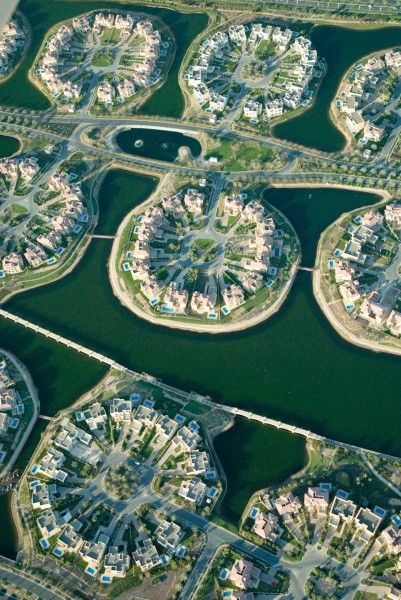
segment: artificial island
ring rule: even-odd
[[[398,410],[384,411],[378,441],[367,434],[374,421],[369,407],[367,423],[345,424],[332,436],[333,402],[341,416],[340,400],[328,384],[314,416],[298,391],[294,395],[288,371],[300,372],[296,357],[297,336],[309,338],[301,362],[325,352],[310,329],[267,341],[273,353],[267,357],[263,333],[277,328],[282,314],[291,321],[290,303],[301,278],[311,279],[318,304],[336,331],[348,341],[371,351],[401,353],[400,50],[397,26],[379,31],[390,38],[357,51],[347,42],[350,58],[334,78],[335,63],[319,33],[341,49],[341,36],[374,35],[375,29],[361,31],[356,7],[328,14],[347,28],[314,23],[318,18],[299,18],[306,1],[296,8],[214,0],[194,9],[189,2],[160,0],[151,7],[134,3],[94,5],[63,0],[51,16],[45,0],[22,0],[20,9],[4,27],[0,49],[0,142],[16,141],[0,159],[0,326],[15,327],[15,342],[7,335],[0,357],[0,555],[0,592],[16,598],[191,600],[343,599],[373,600],[401,598],[401,462],[398,442],[390,446],[386,423],[398,421]],[[323,201],[334,190],[368,198],[319,221],[320,238],[315,259],[316,223],[307,206],[316,192]],[[222,385],[209,396],[209,379],[197,387],[196,371],[216,350]],[[114,313],[99,318],[98,306],[112,303],[123,317],[127,334],[115,328]],[[395,26],[399,17],[383,2],[372,20],[382,27],[384,15]],[[172,377],[167,353],[182,345],[178,376]],[[235,358],[226,349],[237,343],[243,381],[238,390]],[[154,331],[164,345],[161,364],[154,365]],[[99,268],[102,286],[89,293],[85,282]],[[43,320],[41,301],[50,293],[53,317]],[[324,366],[311,377],[313,386],[330,375]],[[273,373],[276,351],[287,373]],[[23,299],[37,295],[38,303],[26,312]],[[22,80],[30,99],[6,95],[20,90]],[[327,145],[330,131],[341,140],[334,150]],[[304,188],[304,202],[291,206],[291,198]],[[142,370],[152,363],[157,377]],[[260,366],[267,374],[259,387]],[[349,431],[361,428],[355,442]],[[85,327],[96,319],[96,332]],[[356,412],[349,392],[350,415]],[[308,143],[309,128],[317,136]],[[286,468],[286,456],[296,457]]]

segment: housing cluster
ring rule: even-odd
[[[264,494],[250,510],[243,523],[244,534],[263,539],[263,544],[268,544],[285,560],[274,567],[264,579],[271,585],[288,585],[288,561],[295,564],[306,551],[311,569],[305,582],[305,593],[312,598],[341,598],[347,588],[351,574],[361,583],[365,577],[374,577],[377,563],[394,562],[392,558],[400,554],[401,519],[397,513],[389,514],[387,510],[379,506],[360,505],[352,499],[350,493],[339,488],[335,489],[331,483],[321,483],[306,488],[301,498],[290,491]],[[258,600],[259,583],[263,582],[263,570],[255,568],[255,564],[245,562],[238,574],[238,565],[234,564],[231,570],[225,567],[219,573],[217,586],[222,592],[227,591],[227,597],[237,600]],[[385,598],[399,598],[399,590],[393,589]],[[395,561],[398,572],[401,565],[396,557]],[[385,586],[397,581],[385,580]]]
[[[9,21],[2,30],[0,38],[0,81],[3,78],[8,76],[15,67],[23,52],[28,40],[28,35],[19,17],[18,17]]]
[[[333,250],[328,265],[346,310],[352,316],[360,320],[369,327],[397,336],[401,335],[400,271],[401,257],[399,232],[401,227],[401,207],[399,203],[392,202],[379,209],[372,209],[347,219],[341,223],[337,245]]]
[[[329,482],[316,483],[312,473],[304,479],[303,475],[291,482],[270,490],[258,493],[245,511],[241,521],[241,536],[271,552],[275,559],[266,565],[254,551],[252,556],[245,556],[232,548],[220,548],[214,556],[203,578],[197,599],[201,599],[206,589],[213,598],[227,598],[231,600],[264,600],[268,593],[282,594],[294,592],[302,582],[307,598],[318,600],[326,598],[339,598],[361,584],[366,583],[367,589],[378,581],[384,586],[383,595],[387,600],[400,598],[400,591],[392,586],[399,581],[401,542],[401,520],[398,512],[378,505],[365,495],[354,500],[351,493]],[[381,577],[381,565],[392,571]],[[333,459],[333,450],[328,453]]]
[[[26,429],[30,422],[33,410],[32,406],[33,402],[26,384],[17,364],[9,356],[4,354],[0,350],[0,476],[4,475],[5,471],[8,467],[13,454],[24,435]]]
[[[245,314],[251,308],[266,301],[268,291],[277,289],[284,268],[288,266],[296,245],[295,238],[291,238],[289,229],[283,230],[284,223],[277,224],[273,216],[251,192],[215,193],[205,180],[201,180],[197,187],[186,187],[174,195],[167,196],[144,212],[136,214],[130,224],[130,238],[123,250],[121,271],[130,290],[134,292],[138,306],[150,308],[154,314],[162,316],[186,316],[192,318],[206,318],[212,321],[221,320],[240,307],[242,311],[234,313],[235,318]]]
[[[39,83],[58,105],[64,104],[73,112],[76,107],[92,101],[92,106],[109,107],[118,106],[136,98],[138,93],[159,80],[162,71],[158,63],[165,59],[169,45],[168,40],[163,40],[160,33],[149,19],[126,13],[99,12],[77,18],[60,26],[47,40],[34,66],[35,81]]]
[[[305,107],[309,105],[322,73],[323,66],[309,40],[293,31],[275,26],[258,23],[230,25],[228,32],[218,31],[202,42],[198,51],[184,77],[198,106],[204,111],[210,114],[210,120],[214,122],[228,112],[238,112],[246,119],[255,125],[262,119],[270,120],[301,107]]]
[[[18,276],[24,272],[39,268],[52,268],[64,253],[68,254],[82,236],[89,219],[87,202],[77,175],[73,169],[64,170],[63,163],[55,162],[58,152],[50,147],[43,152],[36,155],[21,155],[16,158],[8,158],[0,160],[0,251],[1,263],[0,278],[4,278],[8,282],[7,276]]]
[[[160,569],[170,569],[172,563],[186,559],[197,536],[191,529],[189,522],[194,511],[209,514],[222,490],[200,424],[178,412],[174,417],[156,408],[155,402],[149,394],[135,392],[123,397],[113,397],[106,400],[88,402],[73,413],[61,415],[44,441],[31,464],[27,480],[28,498],[25,511],[33,510],[31,529],[40,550],[65,563],[73,564],[80,571],[104,584],[111,584],[115,578],[133,577],[154,570],[160,574]],[[163,478],[163,496],[157,495],[153,489],[162,485],[155,482]],[[176,518],[177,503],[186,509]]]
[[[332,495],[333,487],[331,483],[321,483],[307,488],[301,499],[290,491],[279,495],[273,494],[265,494],[262,501],[252,507],[244,524],[253,534],[271,542],[279,548],[284,549],[288,546],[288,530],[291,534],[296,547],[297,540],[305,547],[312,530],[314,542],[319,541],[330,556],[336,553],[338,539],[346,532],[350,545],[348,550],[355,558],[358,554],[367,549],[367,545],[372,541],[387,513],[386,509],[376,506],[372,509],[363,506],[359,506],[351,500],[349,492],[339,489]],[[387,539],[384,531],[383,542]]]
[[[371,57],[365,62],[358,63],[348,73],[340,85],[335,102],[335,111],[340,114],[340,120],[354,137],[358,145],[362,147],[364,157],[369,158],[372,152],[376,152],[382,148],[392,131],[397,125],[399,117],[399,101],[401,66],[401,51],[393,49],[382,55]]]

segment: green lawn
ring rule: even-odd
[[[184,409],[194,415],[201,415],[209,411],[210,409],[200,403],[193,400],[191,400],[185,405]]]
[[[29,211],[23,206],[17,203],[14,203],[10,205],[10,207],[12,211],[15,215],[23,215],[28,214]]]
[[[114,45],[119,43],[121,39],[121,30],[120,30],[116,28],[112,27],[107,29],[101,34],[100,40],[101,44],[112,44]]]
[[[97,67],[108,67],[112,65],[113,61],[113,56],[112,52],[103,50],[99,50],[94,53],[91,62],[92,66]]]
[[[269,148],[256,144],[243,144],[222,138],[218,147],[206,154],[205,160],[213,156],[217,157],[220,161],[224,163],[224,167],[232,171],[239,171],[249,169],[249,163],[253,162],[255,166],[263,166],[263,164],[273,159],[274,155],[273,151]]]
[[[277,47],[277,43],[270,40],[262,40],[258,45],[255,51],[255,55],[260,59],[265,60],[272,56],[276,54]]]
[[[209,248],[213,245],[214,242],[211,240],[210,240],[202,238],[195,240],[194,243],[196,246],[203,250],[205,250]]]

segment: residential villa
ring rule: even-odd
[[[254,524],[252,528],[253,533],[262,538],[275,542],[281,537],[284,531],[282,527],[280,527],[278,517],[271,512],[265,513],[259,510],[254,520]]]
[[[300,500],[296,497],[290,492],[290,493],[282,495],[273,501],[274,505],[277,511],[280,516],[292,516],[298,513],[302,506]]]
[[[255,566],[252,562],[242,559],[237,559],[232,566],[229,573],[228,578],[235,586],[241,590],[257,588],[260,582],[261,570]]]
[[[136,550],[133,552],[132,557],[135,564],[139,567],[142,572],[146,572],[157,566],[161,565],[161,560],[157,550],[151,539],[147,538],[136,543]]]

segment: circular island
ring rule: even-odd
[[[21,12],[16,12],[3,28],[1,32],[1,45],[0,68],[0,83],[11,77],[20,64],[28,48],[30,40],[30,27],[28,22]]]
[[[203,40],[192,57],[188,68],[184,74],[184,79],[188,87],[188,98],[191,102],[193,112],[201,114],[209,113],[212,124],[223,118],[236,118],[237,125],[257,127],[263,134],[275,123],[309,108],[317,91],[325,68],[324,63],[318,56],[309,39],[288,28],[281,28],[263,21],[233,24],[225,31],[219,30]]]
[[[32,80],[50,99],[59,108],[64,107],[70,112],[89,107],[92,114],[109,116],[116,113],[120,114],[137,106],[145,100],[151,89],[163,82],[174,55],[174,39],[168,28],[157,18],[133,12],[107,10],[109,11],[95,11],[64,22],[51,29],[41,47],[30,74]]]
[[[350,212],[343,215],[322,234],[319,244],[313,280],[314,294],[325,315],[336,330],[343,338],[354,344],[371,350],[401,355],[401,278],[400,274],[401,258],[401,204],[384,193],[384,199],[372,206]]]
[[[331,107],[331,115],[333,120],[345,136],[347,140],[347,147],[356,150],[367,160],[382,151],[387,156],[386,142],[389,141],[388,149],[392,148],[391,138],[399,125],[398,105],[399,101],[399,74],[401,66],[401,48],[394,48],[386,51],[375,53],[364,58],[349,69],[341,81]],[[399,154],[399,141],[393,151],[395,155]]]
[[[261,200],[262,188],[240,190],[233,186],[223,192],[223,180],[216,175],[213,179],[192,180],[184,184],[165,182],[146,203],[134,209],[123,221],[114,240],[109,269],[113,291],[120,301],[137,315],[151,322],[177,328],[210,333],[237,331],[254,325],[266,319],[278,310],[291,287],[300,259],[300,245],[296,234],[291,225],[279,211]]]

